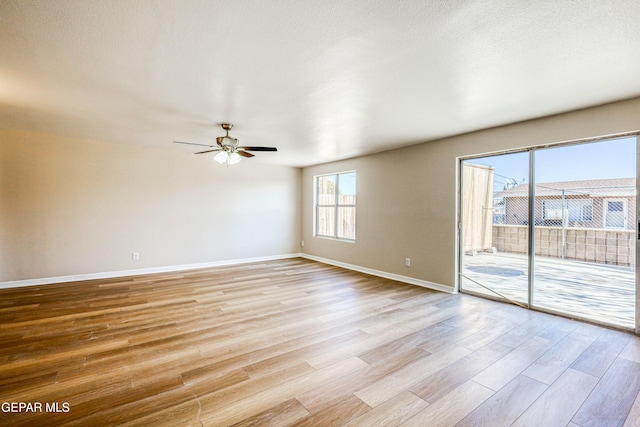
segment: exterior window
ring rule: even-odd
[[[553,199],[549,200],[543,200],[543,217],[547,223],[547,225],[553,225],[554,221],[561,225],[563,217],[567,221],[589,222],[593,220],[593,204],[592,200],[578,199],[571,199],[563,201],[559,199]]]
[[[356,171],[327,175],[315,177],[315,204],[315,235],[318,236],[355,241],[356,213]]]

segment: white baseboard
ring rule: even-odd
[[[454,288],[440,284],[423,280],[413,278],[396,274],[368,268],[337,261],[311,255],[305,253],[298,255],[304,258],[344,268],[376,276],[398,281],[431,289],[452,294],[457,293]]]
[[[103,279],[159,273],[165,273],[242,264],[247,263],[268,261],[300,257],[372,275],[402,282],[427,288],[447,293],[455,293],[453,288],[444,285],[400,275],[350,264],[302,253],[294,253],[270,256],[228,260],[199,263],[147,268],[83,274],[0,282],[0,289],[12,288],[69,282],[81,281],[97,279]]]
[[[159,267],[144,268],[97,273],[93,273],[33,279],[0,282],[0,289],[49,284],[111,278],[159,273],[174,272],[189,270],[224,266],[283,259],[293,258],[302,256],[299,252],[292,254],[284,254],[271,256],[228,260],[209,262]]]

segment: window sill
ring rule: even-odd
[[[348,243],[354,243],[357,241],[354,239],[349,239],[333,237],[329,236],[316,235],[312,237],[316,238],[326,240],[336,241]]]

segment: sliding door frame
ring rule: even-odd
[[[463,161],[493,156],[527,152],[529,156],[529,191],[528,212],[529,218],[527,230],[529,234],[528,243],[528,291],[526,308],[541,312],[572,318],[590,323],[611,327],[611,324],[601,323],[595,320],[556,311],[539,307],[533,304],[535,265],[535,221],[531,219],[535,217],[535,154],[539,149],[556,148],[605,141],[630,137],[635,137],[636,147],[636,203],[635,222],[636,226],[635,253],[635,327],[631,328],[619,326],[616,328],[640,334],[640,274],[640,222],[640,205],[638,201],[640,194],[640,131],[636,131],[603,136],[508,150],[457,157],[458,184],[457,199],[457,224],[458,232],[457,238],[458,244],[456,268],[456,290],[476,296],[503,302],[513,302],[505,299],[462,289],[463,235],[464,231],[462,225],[463,199],[462,195],[463,183]]]
[[[528,216],[528,300],[528,306],[530,309],[534,307],[533,302],[535,266],[535,193],[535,149],[528,149],[529,161],[529,175]]]
[[[637,202],[640,195],[640,133],[635,134],[636,140],[636,216],[635,220],[636,230],[636,237],[635,241],[636,243],[635,264],[636,268],[635,270],[636,274],[635,305],[635,333],[640,335],[640,310],[637,308],[640,307],[640,294],[639,290],[640,286],[640,269],[638,268],[640,261],[640,203]]]

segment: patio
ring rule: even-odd
[[[536,256],[535,261],[535,269],[533,306],[540,309],[545,309],[624,328],[635,328],[635,269],[631,267],[624,267]],[[526,304],[527,300],[528,275],[527,255],[499,252],[495,254],[480,252],[476,256],[464,255],[461,282],[461,290],[497,297],[494,293],[473,282],[478,282],[512,300]]]

